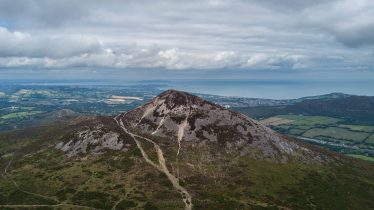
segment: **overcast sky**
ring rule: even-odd
[[[27,70],[33,72],[51,74],[55,72],[84,71],[93,71],[102,73],[106,71],[129,72],[157,69],[157,73],[178,71],[194,73],[207,72],[214,76],[219,72],[236,72],[239,76],[252,71],[274,71],[279,70],[289,72],[295,71],[342,72],[371,72],[374,65],[374,0],[210,0],[168,1],[146,0],[122,1],[34,0],[0,0],[0,71],[5,75]]]

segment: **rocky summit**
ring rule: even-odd
[[[228,152],[228,151],[237,152],[243,156],[247,155],[256,158],[284,162],[290,158],[294,158],[306,161],[314,160],[321,161],[325,157],[319,154],[299,145],[295,142],[285,138],[254,120],[242,114],[229,110],[198,97],[185,92],[174,90],[168,90],[156,97],[150,102],[129,112],[122,114],[121,119],[129,128],[137,130],[144,134],[157,137],[169,138],[175,145],[178,154],[191,148],[199,147],[199,145],[213,145],[213,149],[219,147],[221,151]]]

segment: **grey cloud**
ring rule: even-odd
[[[140,48],[128,50],[128,52],[116,53],[108,49],[105,51],[98,53],[85,54],[75,56],[56,59],[50,58],[39,58],[17,57],[0,58],[0,66],[6,67],[29,66],[37,66],[46,68],[65,67],[95,67],[118,68],[130,68],[134,67],[147,68],[162,68],[178,70],[179,69],[200,69],[223,68],[227,66],[241,65],[240,64],[233,52],[220,52],[209,54],[202,54],[198,55],[194,53],[190,53],[173,48],[169,49],[164,49],[152,48],[148,49]]]
[[[302,10],[312,7],[322,4],[325,4],[329,2],[334,2],[338,0],[307,0],[305,1],[295,0],[250,0],[249,1],[255,4],[259,4],[269,8],[273,10],[275,10],[287,12],[292,12],[296,13]]]
[[[285,68],[289,69],[310,68],[340,68],[344,66],[370,68],[373,64],[370,47],[374,44],[374,19],[371,14],[374,9],[374,3],[368,0],[357,0],[354,4],[348,0],[320,0],[310,1],[288,0],[281,1],[273,0],[205,0],[179,1],[167,0],[157,1],[145,0],[113,1],[78,1],[32,0],[26,1],[18,0],[10,1],[0,0],[0,23],[7,27],[0,27],[0,66],[15,67],[19,65],[45,68],[62,67],[103,67],[126,68],[205,69],[223,68],[274,69]],[[338,57],[344,59],[332,59]]]
[[[348,47],[357,47],[374,45],[374,20],[373,16],[374,6],[374,2],[369,0],[358,0],[356,1],[345,0],[333,1],[310,8],[300,14],[306,19],[299,24],[305,24],[310,27],[317,28],[335,37],[337,41],[342,43]]]
[[[370,45],[374,45],[374,23],[368,26],[360,28],[351,29],[345,30],[338,30],[334,31],[335,35],[337,39],[338,40],[346,45],[346,46],[351,47],[357,47]]]
[[[102,50],[102,46],[98,40],[94,38],[81,35],[70,35],[47,37],[36,37],[36,38],[29,34],[16,31],[12,32],[6,29],[7,28],[0,27],[0,56],[3,57],[32,57],[30,58],[40,57],[59,58],[80,55],[80,54],[100,52]]]
[[[10,1],[4,0],[0,0],[0,18],[4,20],[8,21],[12,24],[20,28],[45,27],[54,27],[59,26],[68,22],[75,22],[81,18],[89,14],[90,4],[85,3],[84,1],[64,0],[61,1],[57,0],[14,0]],[[99,3],[93,1],[91,3]]]

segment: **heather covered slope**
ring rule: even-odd
[[[157,97],[149,103],[130,112],[113,117],[79,117],[66,123],[4,133],[0,134],[0,165],[2,175],[0,179],[0,208],[19,208],[17,207],[56,209],[188,209],[364,209],[370,209],[374,204],[374,164],[345,157],[285,138],[250,119],[183,92],[169,91]]]

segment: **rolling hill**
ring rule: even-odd
[[[321,95],[323,96],[302,98],[292,103],[279,106],[267,106],[245,107],[240,107],[234,108],[234,110],[255,118],[264,118],[276,115],[283,114],[317,115],[335,117],[343,118],[352,122],[353,123],[370,124],[374,124],[374,97],[370,96],[340,95],[333,94],[332,98],[330,93],[329,97],[325,97],[328,95]]]

